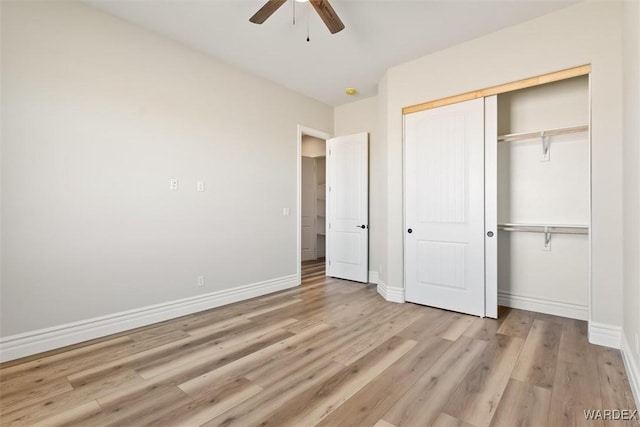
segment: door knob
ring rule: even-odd
[[[357,228],[365,229],[366,227],[366,225],[356,225],[356,229]]]
[[[406,231],[410,234],[411,234],[413,230],[410,228]]]
[[[492,231],[488,231],[487,234],[488,237],[492,237],[494,236],[494,232]]]

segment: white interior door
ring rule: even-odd
[[[415,113],[405,116],[405,279],[407,301],[480,316],[485,315],[485,276],[484,143],[484,99],[477,99]]]
[[[327,276],[368,283],[368,133],[362,133],[353,135],[338,137],[327,140]]]
[[[315,162],[314,158],[302,156],[301,187],[301,261],[315,260],[317,258],[316,249],[316,181]]]

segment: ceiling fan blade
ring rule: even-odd
[[[312,5],[327,27],[332,34],[334,34],[346,28],[332,7],[327,0],[308,0]]]
[[[257,24],[262,24],[268,18],[287,1],[285,0],[268,0],[266,4],[261,7],[249,20],[251,22]]]

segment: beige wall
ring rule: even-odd
[[[388,187],[387,192],[388,240],[387,257],[381,262],[387,265],[387,286],[403,287],[402,136],[402,107],[589,63],[594,67],[591,78],[592,126],[592,310],[591,317],[592,321],[622,326],[622,83],[621,60],[621,7],[619,3],[601,2],[589,2],[579,4],[525,23],[502,30],[491,34],[389,69],[379,88],[381,107],[387,113],[381,126],[385,130],[380,136],[382,146],[386,146]]]
[[[380,145],[378,126],[379,119],[378,110],[378,97],[370,97],[334,108],[334,136],[341,136],[363,132],[369,132],[369,248],[369,271],[379,272],[385,246],[384,241],[385,220],[384,209],[384,199],[386,191],[386,177],[384,173],[385,167],[384,147]]]
[[[2,2],[2,241],[1,336],[6,336],[296,274],[296,135],[298,123],[331,132],[333,108],[241,71],[167,39],[77,2]],[[169,178],[179,178],[179,192],[169,191]],[[196,193],[196,180],[206,180],[206,192]],[[196,276],[205,275],[206,286],[196,288]],[[283,216],[283,207],[291,208],[291,216]]]
[[[636,369],[635,376],[640,374],[640,351],[638,342],[640,338],[640,181],[640,32],[640,2],[626,2],[624,9],[624,120],[624,271],[624,332],[631,349]],[[636,398],[640,405],[640,389],[636,389]],[[640,382],[640,376],[635,379]]]

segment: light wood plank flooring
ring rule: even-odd
[[[273,426],[510,426],[640,426],[639,421],[586,421],[584,409],[636,409],[619,352],[587,343],[585,322],[501,307],[499,320],[483,319],[417,305],[387,303],[377,294],[374,286],[325,278],[323,263],[303,264],[303,283],[300,287],[2,365],[0,369],[0,425],[27,425],[136,426],[140,425]]]

